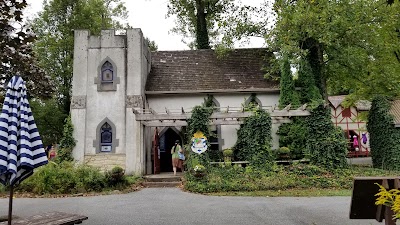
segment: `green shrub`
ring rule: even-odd
[[[377,168],[396,170],[400,170],[400,129],[396,129],[393,124],[393,116],[389,114],[390,107],[390,103],[384,96],[378,96],[372,101],[372,105],[368,115],[368,119],[367,128],[370,134],[370,143],[373,166]]]
[[[289,154],[290,153],[290,149],[287,147],[280,147],[278,151],[279,151],[280,154]]]
[[[70,194],[95,191],[101,191],[106,187],[104,175],[96,168],[86,165],[80,165],[76,166],[71,162],[63,162],[59,164],[52,162],[37,169],[34,174],[27,179],[18,186],[17,190],[24,192],[28,192],[41,195],[44,194]]]
[[[115,186],[122,185],[122,186],[127,184],[124,173],[124,169],[120,167],[116,166],[117,167],[112,168],[112,170],[105,173],[105,177],[107,182],[109,186],[113,187]]]
[[[229,148],[228,149],[224,149],[223,152],[223,156],[226,157],[233,157],[234,153],[233,155],[233,150]]]
[[[58,162],[69,161],[73,161],[72,151],[75,146],[76,142],[74,138],[73,137],[73,125],[70,116],[66,118],[63,132],[63,136],[60,142],[60,147],[57,154],[56,161]]]
[[[330,170],[310,164],[294,164],[289,166],[283,166],[275,165],[269,170],[263,170],[250,165],[245,168],[235,166],[225,167],[211,167],[208,172],[207,176],[202,179],[197,179],[190,174],[186,173],[184,185],[185,189],[190,191],[202,193],[220,192],[243,191],[283,190],[288,189],[303,189],[318,188],[322,189],[326,188],[333,189],[351,189],[353,184],[353,176],[391,176],[399,173],[369,168],[354,167],[350,169],[336,169]]]
[[[258,165],[264,167],[267,163],[268,165],[275,160],[271,151],[271,139],[272,141],[271,132],[271,118],[268,112],[259,109],[254,112],[252,116],[245,118],[244,123],[240,127],[240,128],[237,132],[237,141],[234,147],[234,154],[238,160],[246,161],[250,161],[254,165]]]
[[[325,105],[324,101],[315,102],[316,104],[311,110],[311,115],[306,118],[308,130],[307,151],[306,156],[309,158],[311,163],[317,165],[322,166],[329,169],[344,168],[348,166],[346,158],[347,152],[347,143],[342,131],[334,126],[331,120],[330,108]]]
[[[291,159],[300,159],[304,158],[304,153],[307,152],[307,148],[308,130],[306,120],[306,118],[302,117],[293,118],[291,123],[287,123],[280,125],[276,135],[279,135],[279,146],[284,146],[288,147],[291,151]]]

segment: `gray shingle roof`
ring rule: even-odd
[[[265,72],[261,69],[266,68],[265,57],[273,57],[273,54],[264,49],[256,48],[254,49],[235,49],[226,57],[219,59],[213,50],[166,51],[152,52],[152,67],[146,83],[146,92],[171,92],[200,91],[235,90],[241,91],[252,90],[279,90],[279,82],[267,80],[264,77]]]

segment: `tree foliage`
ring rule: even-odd
[[[173,32],[183,36],[183,40],[189,47],[199,49],[209,49],[215,41],[219,32],[217,30],[218,26],[217,25],[221,20],[222,15],[230,8],[234,5],[232,0],[169,0],[167,17],[176,16],[176,25],[172,30]],[[189,43],[186,39],[189,39]]]
[[[72,83],[74,39],[74,30],[79,29],[86,29],[90,30],[91,34],[99,34],[101,29],[117,28],[121,28],[122,24],[118,20],[127,18],[127,12],[125,7],[121,0],[45,0],[43,11],[39,12],[38,17],[33,20],[32,25],[34,31],[38,37],[35,43],[34,48],[39,60],[39,64],[46,74],[51,76],[56,88],[57,97],[66,114],[69,114]]]
[[[72,151],[76,144],[76,140],[73,137],[73,132],[74,128],[70,116],[65,119],[65,123],[63,132],[63,136],[60,143],[60,147],[58,151],[57,157],[57,161],[61,162],[64,161],[73,161]]]
[[[400,91],[400,80],[398,73],[400,66],[396,59],[395,51],[400,43],[397,31],[400,23],[399,4],[394,4],[389,8],[383,0],[372,1],[368,0],[313,1],[309,0],[276,0],[272,7],[268,3],[256,8],[246,7],[242,8],[249,13],[231,15],[230,22],[242,28],[228,32],[225,38],[230,39],[238,39],[249,34],[265,36],[267,44],[272,50],[288,54],[292,60],[307,60],[311,68],[312,74],[320,94],[326,98],[328,91],[335,93],[340,90],[368,99],[376,93],[383,93],[390,96],[398,96]],[[269,23],[271,17],[275,17],[275,22]],[[251,18],[252,13],[256,19]]]
[[[63,135],[62,126],[63,128],[64,121],[67,116],[61,108],[55,99],[49,99],[44,101],[36,99],[33,99],[30,103],[39,132],[43,141],[46,145],[55,143],[59,143]]]
[[[42,70],[39,68],[32,50],[32,43],[36,38],[29,27],[24,24],[23,15],[23,11],[27,5],[26,0],[0,0],[0,57],[0,67],[1,85],[10,80],[13,75],[19,74],[26,82],[29,95],[42,98],[47,98],[52,94],[51,82],[49,82],[49,77],[45,76]]]
[[[376,168],[388,169],[393,170],[400,170],[400,130],[395,128],[393,122],[393,116],[389,114],[389,112],[391,105],[390,101],[386,98],[382,96],[377,96],[373,99],[371,108],[368,115],[368,119],[367,128],[369,132],[370,136],[370,143],[373,166]]]
[[[298,106],[299,104],[297,93],[296,93],[294,84],[293,76],[291,72],[290,63],[288,58],[284,57],[282,60],[281,70],[280,85],[280,93],[279,104],[279,108],[283,108],[288,105],[290,104],[293,106]]]

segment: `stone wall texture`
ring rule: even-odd
[[[95,155],[85,155],[85,162],[89,165],[94,166],[99,168],[104,172],[112,169],[113,167],[118,166],[124,169],[125,171],[126,167],[126,155],[124,154],[97,154]]]

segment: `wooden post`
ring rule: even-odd
[[[12,218],[12,214],[13,198],[13,185],[10,185],[10,189],[9,204],[8,220],[8,225],[11,225]]]

